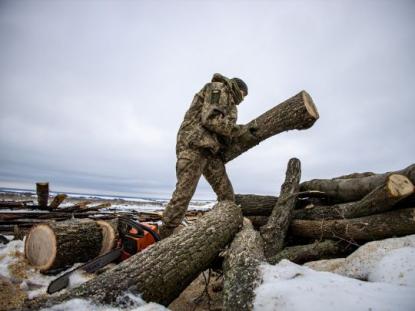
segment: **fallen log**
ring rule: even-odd
[[[319,117],[319,115],[311,97],[307,92],[301,90],[301,92],[278,105],[251,121],[246,126],[249,128],[255,128],[252,139],[248,142],[236,138],[227,149],[224,154],[225,162],[230,161],[251,148],[257,145],[264,140],[279,133],[290,130],[296,129],[301,130],[310,128]]]
[[[406,208],[387,212],[380,214],[351,219],[333,220],[292,220],[289,233],[296,236],[319,239],[324,238],[332,239],[355,240],[376,240],[398,236],[403,236],[415,233],[415,208]]]
[[[250,216],[268,216],[270,215],[278,200],[277,196],[262,195],[250,194],[235,194],[235,200],[236,204],[240,206],[242,210],[243,216],[247,217]],[[298,193],[298,198],[294,209],[300,209],[310,205],[310,204],[317,205],[324,205],[333,204],[325,195],[323,192],[315,191],[306,191]]]
[[[265,261],[265,257],[263,251],[263,245],[261,235],[253,227],[250,221],[244,217],[243,227],[241,231],[236,235],[229,248],[226,252],[223,268],[224,276],[224,289],[223,294],[224,310],[234,311],[247,310],[252,310],[253,306],[255,288],[259,285],[260,279],[258,267],[261,263]]]
[[[31,265],[43,272],[66,267],[78,262],[85,262],[99,255],[103,242],[103,235],[101,226],[94,221],[90,220],[71,220],[67,221],[36,225],[30,231],[25,242],[25,255]]]
[[[22,201],[0,201],[0,208],[3,209],[22,209],[27,208],[28,204],[29,203],[33,204],[33,201],[31,200],[24,200]]]
[[[99,303],[112,303],[123,293],[128,289],[141,294],[144,301],[153,301],[167,306],[171,302],[203,271],[207,269],[212,262],[229,242],[230,243],[242,224],[242,217],[240,209],[232,202],[224,201],[216,204],[214,209],[203,216],[193,224],[182,229],[177,233],[155,244],[144,251],[137,254],[122,262],[114,268],[103,273],[91,280],[58,296],[44,297],[28,302],[23,309],[38,309],[42,307],[55,305],[69,299],[79,297],[87,298]]]
[[[339,204],[331,206],[319,206],[307,209],[299,210],[295,211],[295,219],[307,219],[311,220],[320,219],[330,219],[353,218],[384,212],[393,208],[398,203],[410,195],[414,192],[414,186],[410,180],[403,175],[393,174],[387,177],[385,183],[384,183],[376,188],[359,201]]]
[[[291,158],[288,163],[285,180],[281,188],[280,195],[276,205],[268,219],[267,224],[260,228],[260,232],[264,242],[264,253],[267,259],[274,256],[283,249],[287,231],[292,219],[294,206],[295,206],[299,190],[299,184],[301,176],[301,162],[296,158]]]
[[[61,203],[67,198],[67,195],[65,194],[59,194],[55,196],[49,206],[49,209],[52,210],[58,208]]]
[[[270,196],[250,194],[235,194],[235,201],[237,205],[240,205],[242,212],[244,216],[269,216],[271,213],[279,198],[275,196]]]
[[[362,177],[350,178],[317,179],[301,183],[300,187],[301,191],[317,190],[323,192],[334,200],[337,200],[338,203],[356,201],[361,199],[376,188],[385,183],[388,176],[392,174],[399,174],[408,177],[412,183],[415,183],[415,163],[399,171],[383,173],[384,174],[376,174]]]
[[[279,263],[283,259],[287,259],[295,263],[300,264],[311,261],[323,259],[343,257],[346,254],[350,253],[356,248],[351,245],[352,244],[340,243],[338,241],[329,240],[317,241],[311,244],[294,246],[284,248],[283,250],[276,255],[268,259],[269,264],[275,264]]]

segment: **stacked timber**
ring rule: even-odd
[[[401,170],[382,174],[366,173],[355,173],[330,179],[318,179],[304,182],[299,185],[298,197],[294,209],[288,204],[279,205],[280,198],[271,196],[237,195],[235,200],[241,207],[243,214],[250,219],[255,227],[263,232],[273,215],[286,213],[292,209],[292,217],[285,242],[290,247],[283,251],[288,254],[286,258],[293,258],[295,262],[304,262],[303,259],[295,260],[295,258],[303,258],[312,249],[314,258],[320,259],[315,255],[316,249],[320,249],[324,258],[323,253],[333,255],[332,243],[322,243],[324,239],[347,242],[350,246],[363,243],[367,241],[382,239],[395,236],[402,236],[415,233],[415,196],[414,192],[415,174],[415,163]],[[299,256],[297,251],[301,248],[297,245],[308,241],[312,242],[308,245],[304,245],[304,256]],[[272,261],[277,262],[276,258],[285,258],[279,254],[274,254]],[[344,253],[344,245],[337,247],[339,253]],[[282,190],[280,197],[284,194]],[[313,240],[318,240],[318,244]]]

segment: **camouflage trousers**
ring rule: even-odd
[[[160,229],[160,234],[163,238],[169,236],[173,231],[183,220],[190,201],[196,189],[199,180],[202,174],[206,179],[213,189],[217,196],[218,201],[230,200],[234,201],[235,197],[232,185],[227,175],[223,161],[219,156],[215,155],[204,149],[189,149],[179,154],[176,166],[176,172],[177,180],[176,187],[171,199],[165,209],[162,219],[163,225]]]

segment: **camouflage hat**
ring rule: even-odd
[[[247,84],[242,80],[243,79],[237,78],[236,77],[231,79],[232,80],[238,85],[239,89],[243,91],[246,97],[248,94],[248,88]]]

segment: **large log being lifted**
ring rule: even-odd
[[[227,149],[224,155],[226,162],[230,161],[251,148],[257,145],[264,140],[279,133],[290,130],[296,129],[301,130],[310,128],[319,117],[317,109],[310,95],[305,91],[301,91],[301,92],[269,110],[247,124],[248,128],[256,128],[254,138],[248,142],[235,139]]]
[[[28,302],[24,309],[36,309],[57,304],[69,299],[79,297],[87,298],[99,303],[111,303],[124,292],[129,289],[142,294],[142,298],[146,301],[151,301],[166,305],[173,301],[202,271],[206,270],[226,245],[230,243],[242,224],[242,217],[240,209],[233,202],[224,201],[216,204],[213,210],[207,213],[189,226],[184,228],[177,233],[153,245],[146,250],[135,255],[124,261],[112,269],[97,276],[93,279],[61,295],[48,298],[44,297]]]
[[[258,231],[254,230],[253,226],[249,220],[245,217],[242,230],[236,236],[232,242],[229,249],[227,250],[223,266],[224,276],[224,309],[229,311],[233,310],[237,311],[248,310],[252,310],[254,298],[254,290],[258,285],[260,281],[259,270],[259,265],[265,261],[262,239]]]
[[[34,266],[43,272],[66,267],[78,262],[85,262],[109,250],[114,246],[117,234],[112,224],[102,221],[98,223],[92,220],[80,220],[74,219],[67,221],[36,225],[30,231],[25,242],[25,255],[30,264]]]
[[[277,203],[268,219],[267,224],[260,228],[261,235],[264,241],[264,252],[267,259],[274,256],[283,249],[287,231],[293,216],[293,210],[297,199],[301,174],[301,162],[296,158],[291,158],[288,163],[285,180],[281,188],[280,196]]]
[[[319,206],[307,209],[299,210],[295,211],[295,218],[300,219],[330,219],[353,218],[360,217],[383,212],[391,209],[397,203],[410,195],[414,192],[414,186],[410,180],[403,175],[393,174],[387,177],[385,182],[364,197],[360,201],[338,204],[331,206]]]
[[[404,175],[410,179],[412,183],[415,183],[415,163],[399,171],[383,173],[384,174],[375,174],[362,177],[348,178],[340,177],[342,178],[324,179],[315,179],[301,183],[300,187],[301,191],[312,190],[316,190],[321,191],[338,202],[350,202],[359,200],[379,186],[385,183],[387,177],[392,174],[397,174]]]
[[[334,239],[359,240],[375,240],[393,237],[394,236],[403,236],[415,233],[415,208],[406,208],[387,212],[380,214],[351,219],[333,220],[292,220],[290,228],[290,234],[297,236],[319,239],[324,238]]]

